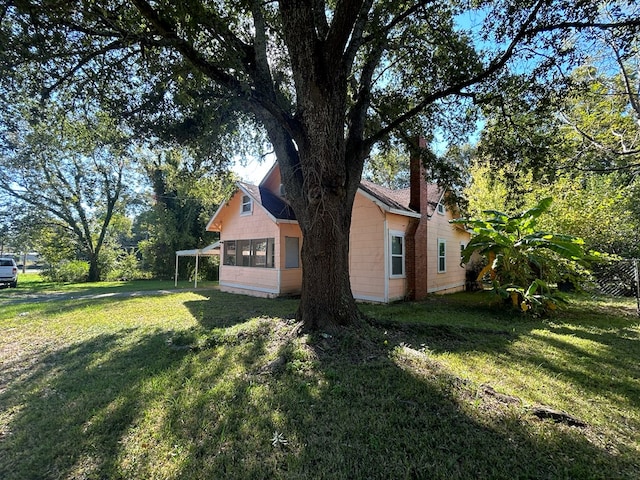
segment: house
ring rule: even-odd
[[[465,285],[465,268],[460,265],[460,252],[469,240],[469,234],[462,228],[448,223],[456,215],[444,202],[444,193],[437,186],[426,182],[418,159],[411,159],[411,187],[403,190],[393,190],[362,180],[354,201],[350,239],[350,276],[353,295],[358,300],[385,303],[403,298],[421,299],[430,293],[442,293],[463,290]],[[217,211],[207,225],[207,230],[219,232],[223,248],[219,275],[221,291],[271,297],[296,294],[300,292],[302,281],[300,250],[303,240],[295,215],[284,197],[279,167],[276,162],[258,186],[239,182],[237,191]]]

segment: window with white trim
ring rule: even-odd
[[[444,204],[440,202],[437,206],[437,213],[441,215],[444,215],[445,213],[445,208]]]
[[[405,277],[405,237],[403,232],[390,232],[390,246],[389,250],[390,254],[390,277]]]
[[[446,272],[446,239],[438,239],[438,273],[442,273]]]
[[[250,196],[248,195],[242,195],[241,215],[247,215],[251,214],[252,210],[252,200]]]

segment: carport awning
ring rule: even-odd
[[[222,242],[218,241],[205,247],[201,249],[182,250],[176,251],[176,256],[205,256],[220,255],[220,249],[221,243]]]
[[[220,246],[222,242],[218,241],[201,249],[182,250],[176,251],[175,274],[175,280],[174,284],[177,288],[178,275],[179,257],[190,256],[194,256],[196,260],[195,273],[194,288],[197,287],[199,259],[200,256],[212,256],[220,254]]]

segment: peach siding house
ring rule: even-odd
[[[354,202],[350,240],[350,273],[352,292],[357,300],[384,303],[406,298],[421,299],[430,293],[442,293],[463,290],[465,285],[465,268],[460,265],[460,252],[469,240],[468,232],[448,222],[456,216],[444,203],[443,192],[435,185],[425,183],[418,161],[412,161],[411,187],[403,190],[391,190],[367,181],[362,181]],[[269,297],[298,294],[301,288],[302,276],[300,254],[303,238],[294,214],[282,194],[280,171],[276,162],[258,186],[239,182],[237,190],[227,202],[221,206],[208,223],[207,230],[220,232],[221,252],[219,282],[221,291]]]

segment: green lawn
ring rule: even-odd
[[[224,294],[208,286],[193,292],[186,284],[143,282],[59,286],[42,284],[36,276],[23,276],[17,289],[0,289],[0,477],[4,479],[325,479],[458,479],[565,479],[640,478],[640,325],[634,301],[576,298],[553,319],[541,320],[500,312],[480,293],[433,297],[424,302],[361,307],[371,319],[368,326],[341,336],[318,335],[312,338],[295,336],[295,299],[267,300]],[[536,418],[534,408],[540,405],[563,411],[587,424],[580,427]]]

